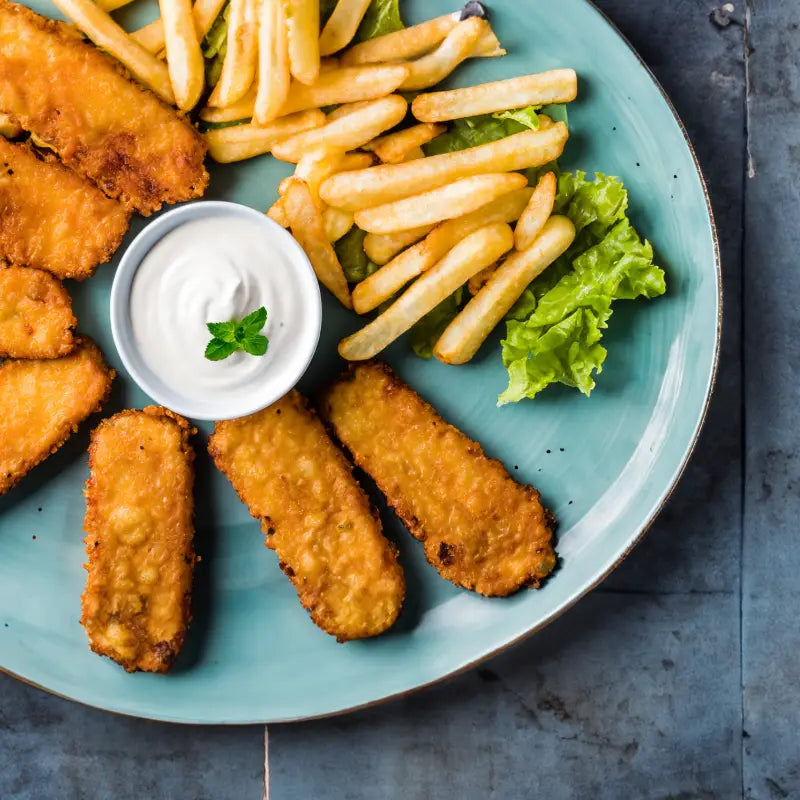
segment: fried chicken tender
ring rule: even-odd
[[[203,195],[209,177],[204,167],[205,143],[190,123],[146,89],[131,80],[121,65],[81,38],[74,27],[41,16],[23,6],[4,0],[0,0],[0,110],[55,150],[65,164],[93,180],[108,196],[147,216],[166,203],[175,203]]]
[[[28,266],[46,270],[61,278],[83,279],[91,275],[98,264],[107,262],[118,248],[128,227],[130,213],[120,204],[108,198],[94,185],[63,165],[52,154],[39,156],[28,143],[15,143],[0,137],[0,261],[5,260],[16,266]],[[0,78],[0,94],[4,91]]]
[[[93,431],[89,451],[90,476],[85,489],[87,508],[84,523],[88,578],[82,598],[82,622],[94,652],[112,658],[128,671],[167,672],[180,652],[191,617],[191,589],[195,562],[193,512],[194,452],[188,439],[197,431],[183,418],[164,408],[148,407],[143,410],[125,410],[104,421]]]
[[[73,330],[77,322],[72,313],[71,300],[66,290],[58,279],[43,271],[24,267],[0,267],[0,357],[23,358],[55,358],[68,354],[73,348]]]
[[[4,493],[40,462],[56,451],[90,414],[99,410],[108,398],[115,371],[107,367],[97,346],[87,337],[78,337],[72,352],[62,358],[45,360],[6,360],[0,367],[0,494]]]
[[[209,452],[255,518],[261,519],[267,546],[277,551],[281,568],[294,584],[302,604],[319,627],[343,641],[379,635],[394,623],[400,611],[405,593],[404,577],[394,546],[383,537],[380,520],[352,474],[352,467],[329,438],[320,420],[308,407],[303,397],[294,391],[266,409],[243,419],[217,423],[209,442]]]
[[[480,445],[443,420],[434,409],[397,378],[385,364],[372,362],[355,366],[326,392],[321,412],[358,465],[370,474],[411,533],[424,543],[425,556],[442,576],[456,585],[489,596],[506,596],[526,586],[537,586],[555,568],[552,515],[541,506],[539,493],[533,487],[517,484],[499,461],[485,457]]]

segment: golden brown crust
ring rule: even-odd
[[[525,586],[537,586],[555,567],[552,515],[541,506],[539,493],[532,487],[520,485],[512,479],[501,462],[486,457],[480,445],[443,420],[435,410],[403,382],[384,363],[373,362],[352,366],[324,395],[322,413],[358,465],[370,474],[411,533],[424,543],[426,557],[442,576],[459,586],[490,596],[506,596]]]
[[[118,248],[128,227],[130,213],[119,203],[106,197],[96,186],[60,163],[53,154],[38,154],[28,143],[15,143],[0,137],[0,261],[5,260],[13,265],[32,267],[49,271],[58,277],[81,280],[93,274],[98,264],[107,262]]]
[[[101,408],[108,398],[115,371],[106,366],[98,347],[87,337],[77,337],[72,353],[61,358],[46,360],[6,360],[0,367],[0,494],[5,493],[28,472],[60,447],[84,419]]]
[[[71,26],[41,16],[20,5],[4,0],[0,0],[0,110],[52,147],[66,164],[92,180],[107,194],[146,216],[156,211],[165,203],[174,203],[202,196],[209,180],[204,165],[206,149],[203,139],[190,123],[148,90],[131,80],[121,65],[79,37]]]
[[[74,347],[73,331],[77,323],[72,311],[70,296],[59,280],[47,272],[25,267],[0,267],[0,357],[11,358],[57,358],[68,354]]]
[[[328,436],[320,420],[299,393],[292,392],[268,408],[246,418],[217,423],[209,442],[209,452],[255,518],[261,519],[267,546],[276,550],[282,568],[294,585],[302,603],[318,626],[341,641],[379,635],[394,623],[400,611],[405,593],[404,579],[394,546],[383,537],[379,518],[352,474],[352,467]]]
[[[141,410],[125,410],[101,422],[92,433],[89,455],[90,476],[86,485],[87,508],[84,523],[88,577],[82,600],[81,623],[87,632],[92,650],[115,660],[128,671],[167,672],[180,652],[191,617],[191,589],[195,561],[193,511],[194,452],[189,439],[196,431],[186,419],[165,408],[151,406]]]

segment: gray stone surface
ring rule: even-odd
[[[798,522],[800,477],[800,349],[797,345],[800,233],[797,221],[800,199],[800,13],[796,0],[749,0],[749,10],[738,0],[731,15],[704,0],[681,0],[665,4],[601,0],[600,7],[615,21],[653,69],[683,117],[706,174],[717,218],[725,281],[725,328],[718,385],[707,423],[687,473],[656,524],[626,562],[592,595],[533,639],[454,681],[395,703],[337,719],[270,728],[270,796],[275,800],[318,798],[586,798],[748,798],[754,800],[800,797],[800,611]],[[0,676],[0,800],[96,798],[260,798],[263,791],[263,731],[259,728],[184,728],[121,718],[80,707]],[[746,120],[745,44],[748,48],[750,115]],[[752,153],[755,175],[748,179],[747,149]]]

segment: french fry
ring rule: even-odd
[[[539,235],[552,212],[557,190],[557,181],[554,172],[548,172],[540,178],[525,209],[520,217],[515,229],[515,246],[517,250],[524,250],[530,246]]]
[[[107,12],[111,12],[125,6],[133,0],[98,0],[97,5],[103,10]]]
[[[509,193],[467,215],[439,224],[422,240],[403,251],[377,271],[358,284],[353,291],[353,306],[357,313],[362,314],[372,310],[392,296],[411,280],[432,267],[460,241],[487,224],[508,223],[517,219],[524,209],[532,193],[530,186]],[[369,235],[365,239],[365,250],[367,242]]]
[[[366,254],[375,264],[382,265],[391,260],[395,255],[424,237],[433,229],[434,225],[426,225],[392,234],[377,234],[369,233],[365,236],[363,244]]]
[[[545,130],[521,132],[487,144],[404,163],[374,166],[368,169],[333,175],[324,182],[320,189],[320,195],[327,204],[354,211],[379,205],[423,192],[472,175],[520,170],[544,164],[560,156],[568,137],[567,126],[560,122]]]
[[[410,72],[400,88],[407,91],[431,87],[447,77],[459,64],[472,55],[476,45],[489,26],[485,20],[475,17],[471,17],[458,23],[450,32],[441,44],[431,53],[409,62]]]
[[[210,106],[225,107],[241,99],[252,85],[255,73],[258,53],[258,0],[230,0],[230,11],[228,19],[227,42],[227,50],[218,81],[207,101]]]
[[[397,132],[381,136],[364,146],[364,149],[372,150],[383,163],[399,163],[406,160],[409,153],[435,138],[446,130],[446,126],[423,123],[402,130]]]
[[[367,153],[345,153],[339,150],[324,149],[310,152],[299,159],[293,176],[304,181],[308,187],[315,204],[323,211],[325,207],[319,197],[319,187],[323,180],[339,171],[363,168],[372,163],[372,156]],[[286,177],[279,186],[279,192],[284,191],[290,179]]]
[[[343,65],[354,65],[414,59],[428,52],[437,46],[458,23],[459,13],[444,15],[404,29],[377,37],[355,45],[342,54],[341,59]]]
[[[575,99],[577,95],[577,76],[573,69],[558,69],[542,73],[524,76],[458,89],[421,94],[412,101],[412,113],[418,120],[426,122],[438,122],[490,113],[533,105],[543,105],[553,103],[565,103]]]
[[[316,82],[320,72],[319,31],[319,0],[283,0],[284,9],[288,32],[288,48],[291,74],[301,83],[311,85]]]
[[[340,119],[367,106],[370,102],[370,100],[363,100],[339,105],[339,106],[331,111],[327,116],[327,121],[330,122]]]
[[[90,0],[53,0],[56,7],[82,31],[93,43],[113,56],[125,66],[135,78],[152,90],[167,103],[173,104],[175,100],[167,66],[130,37],[109,15]]]
[[[253,112],[253,123],[260,125],[266,125],[278,116],[289,94],[290,80],[287,32],[282,0],[259,0],[260,4],[259,50],[258,61],[258,80]]]
[[[515,173],[488,174],[464,178],[436,189],[376,207],[355,211],[355,222],[358,227],[372,233],[388,234],[438,222],[467,214],[483,206],[502,195],[525,186],[528,180],[523,174]]]
[[[486,284],[448,326],[436,343],[433,352],[437,359],[449,364],[463,364],[471,359],[494,328],[499,323],[530,283],[569,247],[575,236],[574,224],[566,217],[557,215],[549,218],[537,239],[527,249],[513,252],[491,276]]]
[[[508,53],[501,45],[496,35],[489,24],[476,44],[472,57],[488,57],[493,58],[502,56]]]
[[[311,110],[280,118],[267,126],[256,126],[247,124],[207,131],[204,135],[209,149],[209,155],[219,163],[228,163],[245,159],[269,152],[277,143],[297,133],[321,126],[325,121],[324,114],[318,110]]]
[[[451,294],[473,275],[495,261],[513,246],[513,233],[506,223],[495,223],[478,229],[456,245],[436,265],[423,275],[384,312],[356,333],[340,341],[338,349],[341,356],[349,361],[369,359],[385,348],[439,303]]]
[[[5,113],[0,113],[0,136],[3,136],[7,138],[15,138],[21,135],[23,131],[22,126],[15,122]]]
[[[425,157],[425,154],[421,147],[417,146],[408,151],[405,156],[403,160],[405,162],[419,159]]]
[[[283,198],[279,197],[267,212],[267,216],[269,217],[283,228],[289,228],[289,222],[283,203]]]
[[[353,38],[372,0],[338,0],[334,10],[325,25],[320,35],[319,42],[320,54],[324,56],[334,53],[344,48]]]
[[[205,86],[204,61],[196,31],[192,11],[191,0],[158,0],[164,30],[168,69],[176,104],[183,111],[191,110],[198,102]]]
[[[281,160],[297,163],[304,154],[316,149],[332,149],[349,150],[357,148],[374,138],[380,133],[392,127],[401,121],[406,114],[407,102],[398,95],[390,95],[371,102],[362,108],[323,126],[317,130],[310,130],[296,135],[281,142],[272,149],[273,156]],[[327,203],[338,207],[336,203]]]
[[[296,81],[292,81],[287,99],[280,112],[282,116],[297,111],[334,105],[351,104],[380,98],[393,92],[402,82],[408,74],[408,66],[401,64],[390,64],[359,67],[335,68],[322,72],[317,82],[312,86],[306,86]],[[241,100],[226,109],[204,108],[199,115],[206,122],[224,122],[250,118],[253,114],[256,95],[255,88]],[[345,114],[345,110],[337,109],[331,114]]]
[[[291,178],[282,197],[284,207],[293,235],[306,253],[320,282],[347,308],[352,308],[349,290],[341,265],[332,246],[325,233],[324,224],[319,210],[313,200],[306,184],[301,179]]]
[[[225,0],[196,0],[193,7],[192,12],[198,41],[202,42],[223,7]],[[165,36],[162,18],[158,18],[151,23],[131,33],[130,36],[150,52],[157,56],[165,47]]]
[[[323,224],[327,238],[332,243],[337,241],[350,231],[354,223],[354,216],[352,212],[327,206],[323,212]]]
[[[486,268],[469,279],[467,286],[469,292],[471,296],[475,296],[488,281],[491,276],[496,270],[498,265],[494,264]]]

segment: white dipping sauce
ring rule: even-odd
[[[281,384],[298,371],[298,359],[307,359],[308,315],[296,269],[272,237],[276,235],[254,220],[226,215],[217,215],[185,222],[164,235],[147,253],[138,266],[130,289],[129,310],[134,343],[148,369],[171,391],[215,408],[257,406],[266,382]],[[261,333],[270,339],[265,356],[253,356],[240,350],[220,361],[207,360],[203,354],[211,336],[205,324],[240,319],[264,305],[268,309],[267,321]]]

